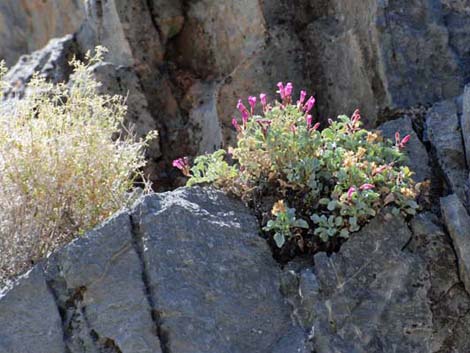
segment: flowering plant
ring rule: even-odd
[[[175,166],[181,169],[189,178],[188,185],[210,182],[242,198],[257,210],[266,231],[270,233],[279,248],[288,243],[301,250],[315,249],[319,244],[338,243],[338,239],[348,238],[351,232],[356,232],[385,206],[390,204],[394,213],[415,214],[417,207],[415,190],[410,169],[403,165],[404,157],[403,150],[411,136],[402,137],[397,133],[395,143],[384,141],[379,132],[372,132],[361,128],[361,116],[357,109],[351,117],[343,115],[338,117],[336,121],[329,120],[327,125],[322,130],[319,122],[314,122],[311,113],[315,103],[314,97],[307,98],[306,92],[301,90],[299,100],[294,101],[292,95],[293,85],[278,83],[281,101],[268,104],[266,94],[260,94],[260,107],[256,97],[248,97],[249,108],[240,100],[237,107],[241,115],[241,120],[233,118],[232,123],[237,133],[237,146],[226,151],[220,150],[211,155],[197,157],[194,166],[190,168],[187,160],[183,159],[175,162]],[[228,163],[223,157],[228,152],[231,156],[232,163]]]

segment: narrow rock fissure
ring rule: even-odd
[[[88,288],[84,286],[72,289],[68,288],[65,278],[61,274],[60,266],[56,264],[56,268],[53,275],[46,280],[47,286],[53,296],[61,318],[62,324],[63,339],[66,351],[65,353],[70,353],[76,350],[70,347],[80,346],[85,347],[90,345],[96,349],[92,335],[92,330],[86,314],[86,307],[81,305],[84,294]]]
[[[144,250],[143,239],[139,224],[133,215],[130,215],[131,231],[132,231],[133,243],[135,250],[139,258],[141,265],[142,281],[144,285],[145,296],[146,296],[150,310],[151,318],[155,325],[155,332],[159,340],[162,353],[171,353],[169,345],[169,335],[163,328],[161,316],[156,306],[150,282],[147,265],[144,256]]]
[[[162,32],[156,20],[156,13],[153,2],[150,0],[146,0],[146,5],[148,9],[150,18],[151,18],[151,22],[153,26],[157,32],[159,37],[160,42],[163,43],[163,37]]]
[[[59,296],[56,289],[54,289],[53,281],[51,280],[46,280],[46,284],[49,291],[54,299],[59,315],[61,319],[62,327],[61,325],[62,331],[62,335],[65,348],[65,353],[72,353],[70,349],[67,344],[67,340],[66,325],[66,313],[63,307],[60,302],[59,297]]]

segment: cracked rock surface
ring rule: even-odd
[[[280,292],[280,269],[273,259],[268,245],[258,234],[257,221],[241,203],[210,189],[192,188],[144,197],[131,212],[122,212],[92,231],[58,251],[19,280],[0,297],[0,352],[70,353],[101,352],[123,353],[266,352],[308,352],[305,331],[290,319],[290,308]]]
[[[465,234],[465,224],[453,214],[452,197],[448,197],[449,207],[442,201],[447,227],[443,228],[437,216],[430,212],[419,213],[408,225],[402,218],[385,211],[347,241],[336,255],[320,253],[311,258],[297,258],[282,269],[275,263],[265,240],[260,237],[256,219],[242,204],[215,190],[196,187],[178,189],[172,192],[147,196],[137,202],[132,210],[119,213],[99,227],[56,252],[4,291],[0,298],[0,352],[128,353],[137,352],[178,353],[210,352],[225,353],[261,352],[272,353],[421,352],[448,353],[469,351],[470,298],[465,289],[466,279],[457,265],[469,260],[454,233]],[[459,211],[468,222],[465,208],[461,206]]]

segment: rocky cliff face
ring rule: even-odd
[[[467,34],[470,23],[469,5],[467,1],[440,0],[386,1],[372,0],[268,1],[212,0],[184,1],[151,0],[119,1],[90,0],[83,3],[46,1],[41,5],[27,5],[22,2],[8,2],[0,13],[8,16],[13,10],[41,19],[39,9],[50,10],[47,18],[58,18],[56,25],[61,31],[43,30],[41,25],[32,20],[32,32],[43,38],[60,33],[73,32],[82,18],[79,7],[84,6],[85,18],[74,39],[82,53],[100,43],[110,50],[107,60],[116,67],[114,77],[109,78],[112,84],[125,71],[127,76],[119,82],[118,92],[130,91],[131,95],[140,97],[129,102],[136,121],[146,129],[158,128],[161,134],[160,145],[153,148],[151,174],[164,187],[175,178],[168,162],[175,157],[213,151],[228,142],[233,142],[233,132],[230,124],[237,99],[261,92],[273,92],[277,81],[290,81],[316,95],[318,103],[316,114],[322,121],[341,113],[350,113],[357,107],[361,109],[370,126],[399,109],[431,104],[460,94],[470,74],[470,38]],[[6,44],[3,55],[12,58],[19,51],[11,48],[22,41],[12,37],[1,42]],[[65,11],[71,20],[59,15]],[[37,46],[22,46],[23,51]]]
[[[385,212],[345,243],[339,253],[295,260],[282,268],[274,262],[251,214],[239,203],[213,190],[187,189],[149,197],[45,260],[4,292],[0,300],[0,352],[130,352],[232,352],[313,352],[317,353],[416,352],[450,353],[470,351],[470,275],[469,167],[470,163],[470,86],[465,87],[470,75],[470,3],[465,0],[348,0],[244,1],[90,0],[83,3],[85,14],[82,26],[71,35],[51,41],[45,48],[21,59],[6,77],[14,84],[10,95],[20,95],[33,71],[39,71],[55,82],[67,80],[70,73],[66,59],[101,44],[110,49],[106,62],[92,68],[104,91],[128,94],[129,120],[135,123],[140,135],[157,128],[161,139],[149,149],[149,172],[162,189],[174,184],[176,173],[168,164],[174,157],[210,151],[234,140],[230,122],[238,98],[263,91],[272,92],[277,81],[290,81],[315,93],[319,103],[316,113],[320,119],[361,108],[371,127],[379,125],[385,136],[392,137],[396,131],[412,135],[408,151],[416,181],[431,180],[431,195],[424,201],[428,208],[408,223]],[[8,49],[14,58],[18,49]]]
[[[384,212],[342,246],[340,253],[329,256],[323,253],[291,262],[282,269],[275,263],[265,240],[259,236],[257,221],[242,204],[210,189],[193,188],[144,197],[132,210],[120,213],[101,226],[55,253],[0,294],[0,353],[84,353],[92,352],[133,353],[137,352],[186,353],[202,352],[233,353],[257,352],[276,353],[384,352],[445,353],[469,351],[470,317],[470,298],[468,294],[469,240],[470,218],[456,196],[443,199],[442,206],[460,263],[458,269],[452,245],[437,217],[430,213],[422,213],[408,225],[400,218]]]

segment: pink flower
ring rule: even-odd
[[[356,109],[353,114],[351,118],[351,122],[355,125],[361,118],[359,109]]]
[[[315,99],[312,95],[308,100],[304,106],[304,111],[307,113],[309,113],[312,109],[315,103]]]
[[[285,89],[284,90],[285,98],[287,99],[291,98],[292,93],[293,89],[293,84],[290,82],[289,81],[286,85]]]
[[[406,135],[402,140],[399,145],[400,148],[404,148],[406,144],[410,139],[411,137],[410,135]]]
[[[188,157],[184,157],[177,159],[172,162],[172,166],[181,170],[184,175],[186,176],[190,176],[190,170]]]
[[[375,188],[375,185],[367,183],[363,184],[361,187],[360,185],[360,189],[361,191],[366,190],[370,190]]]
[[[297,131],[297,126],[294,124],[293,123],[290,127],[291,132],[295,134]]]
[[[260,100],[263,107],[263,110],[265,110],[267,105],[267,95],[265,93],[261,93],[260,96]]]
[[[395,133],[396,146],[400,149],[404,148],[405,146],[409,141],[411,137],[410,135],[406,135],[400,142],[400,133],[398,132]]]
[[[306,96],[307,92],[305,90],[301,90],[299,100],[297,103],[298,103],[298,106],[302,105],[304,103]]]
[[[232,124],[238,133],[239,131],[240,133],[241,129],[238,123],[236,118],[233,118],[232,120]]]
[[[312,115],[308,114],[306,117],[306,120],[307,128],[310,128],[311,124],[312,126],[313,119]]]
[[[333,124],[333,120],[330,118],[329,117],[328,122],[331,126]]]
[[[400,133],[397,131],[395,134],[395,142],[397,146],[399,145],[400,141]]]
[[[245,112],[242,112],[242,118],[243,126],[246,127],[247,121],[248,123],[249,113],[247,111],[243,111]]]
[[[248,98],[249,104],[251,108],[251,115],[253,115],[254,109],[256,104],[257,98],[253,96],[249,96]]]
[[[320,122],[317,122],[312,128],[313,131],[319,130],[318,129],[320,126]]]
[[[285,96],[285,91],[284,86],[282,82],[278,82],[277,86],[279,89],[280,90],[276,92],[280,94],[282,100],[284,100]]]
[[[353,186],[351,186],[348,191],[347,193],[347,197],[350,201],[352,197],[352,195],[356,192],[356,188]]]
[[[248,113],[248,110],[247,109],[242,102],[241,98],[240,100],[239,98],[237,105],[237,109],[243,114],[244,112]]]

